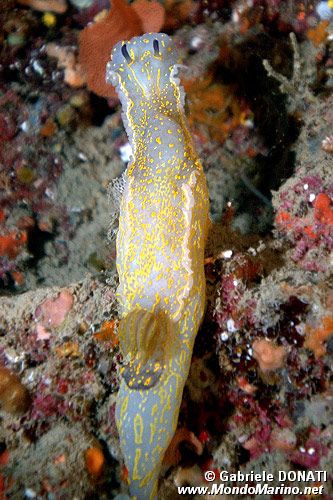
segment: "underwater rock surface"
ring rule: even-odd
[[[168,31],[187,64],[181,75],[186,94],[186,113],[195,145],[204,166],[210,193],[212,224],[206,250],[205,267],[207,291],[207,311],[197,337],[188,381],[185,387],[176,436],[160,484],[159,499],[176,498],[180,486],[212,486],[204,478],[205,471],[251,474],[266,471],[275,477],[270,485],[280,486],[279,471],[327,471],[328,477],[284,482],[300,489],[298,494],[279,493],[279,498],[309,499],[302,492],[304,485],[324,488],[322,498],[330,498],[333,430],[332,392],[333,312],[332,270],[333,230],[333,131],[333,14],[331,2],[317,1],[311,6],[302,2],[270,1],[163,1],[158,3],[136,0],[69,2],[54,0],[5,0],[1,9],[0,100],[0,498],[125,498],[128,494],[124,467],[115,422],[115,404],[123,361],[119,345],[114,239],[106,239],[117,231],[120,177],[131,157],[116,95],[103,98],[89,87],[88,70],[79,59],[81,42],[98,44],[108,22],[120,16],[119,37],[150,31]],[[225,486],[243,486],[243,481],[224,480]],[[108,184],[114,179],[111,195],[108,203]],[[83,31],[92,22],[94,29]],[[250,498],[263,498],[255,492]]]

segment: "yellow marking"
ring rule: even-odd
[[[161,144],[161,139],[162,138],[158,137],[157,136],[156,141],[158,144]]]
[[[163,423],[167,422],[167,419],[165,419],[165,413],[171,410],[171,406],[170,397],[169,395],[167,399],[167,404],[165,404],[162,410],[161,415],[159,420],[160,422],[160,424],[165,424]]]
[[[160,405],[163,406],[167,397],[167,395],[166,390],[162,387],[161,386],[158,393],[160,400]]]
[[[140,485],[139,483],[140,488],[143,488],[149,484],[149,483],[152,479],[154,472],[155,471],[151,471],[140,481]],[[155,499],[155,495],[154,497],[149,497],[151,498]]]
[[[135,453],[135,454],[132,479],[135,480],[140,480],[141,478],[139,474],[138,468],[140,459],[141,457],[141,453],[142,453],[140,448],[136,448]]]
[[[156,404],[154,405],[153,405],[151,413],[152,416],[156,416],[155,415],[158,411],[158,405]]]
[[[158,68],[157,73],[157,88],[160,89],[160,82],[161,70],[162,69]]]
[[[134,424],[133,422],[135,440],[135,444],[142,444],[143,426],[143,420],[141,415],[140,414],[136,414],[134,418]]]
[[[128,406],[129,396],[126,396],[122,403],[120,413],[120,417],[123,418],[124,418],[124,416],[127,410]]]
[[[129,64],[128,62],[128,67],[131,72],[134,79],[136,83],[142,91],[143,95],[145,95],[145,90],[137,78],[135,73],[132,67],[131,67],[135,61],[133,51],[130,51],[130,54],[132,58],[132,60]],[[132,80],[132,79],[130,75],[128,73],[128,77],[131,82]]]
[[[154,436],[156,432],[156,424],[154,423],[150,423],[150,439],[149,443],[152,444],[154,439]]]

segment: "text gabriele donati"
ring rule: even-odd
[[[282,481],[306,481],[327,481],[327,471],[322,470],[308,471],[278,471],[274,474],[264,471],[259,473],[252,471],[249,473],[242,473],[239,471],[236,473],[231,473],[225,470],[221,470],[219,479],[222,481],[229,482],[271,482],[275,480]]]

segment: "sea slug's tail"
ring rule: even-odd
[[[130,495],[137,500],[156,500],[158,491],[158,480],[164,455],[171,441],[176,429],[181,400],[184,384],[184,380],[175,372],[163,372],[158,384],[154,387],[147,390],[141,389],[130,389],[123,378],[117,398],[116,413],[116,418],[122,452],[128,472]]]
[[[116,44],[111,54],[111,61],[107,64],[106,73],[106,81],[115,86],[121,99],[123,94],[132,101],[157,99],[160,94],[166,95],[174,87],[179,88],[179,81],[176,76],[179,67],[177,54],[173,46],[172,40],[168,35],[161,33],[149,33],[142,36],[133,38],[129,41],[123,41]]]
[[[117,399],[116,412],[116,421],[120,439],[120,443],[130,483],[130,492],[135,500],[153,500],[157,498],[158,479],[164,455],[170,443],[176,429],[183,390],[186,379],[183,370],[188,373],[190,359],[177,344],[177,332],[173,329],[178,328],[162,311],[152,312],[138,309],[132,311],[120,320],[119,335],[125,360],[120,388]]]

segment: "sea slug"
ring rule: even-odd
[[[187,125],[183,107],[184,93],[176,77],[179,67],[171,39],[167,35],[150,33],[116,45],[112,52],[112,58],[107,67],[107,81],[115,86],[123,107],[123,119],[133,151],[133,159],[127,167],[124,190],[120,206],[119,227],[117,238],[117,268],[119,276],[118,296],[121,314],[119,337],[125,361],[116,409],[116,418],[124,460],[129,473],[130,494],[138,500],[157,499],[158,479],[164,455],[175,432],[184,385],[188,375],[194,341],[204,312],[205,301],[204,249],[209,223],[209,198],[203,168],[196,154]]]

